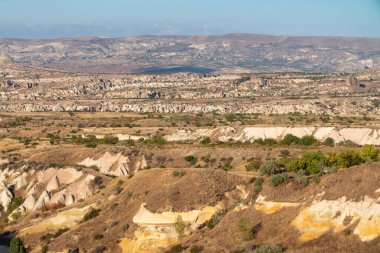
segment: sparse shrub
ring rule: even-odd
[[[319,184],[320,182],[320,176],[318,175],[314,175],[312,178],[312,179],[315,184]]]
[[[189,156],[185,156],[184,159],[184,160],[188,162],[192,165],[196,164],[197,162],[197,157],[196,157],[192,155],[187,155]]]
[[[251,158],[245,166],[246,171],[256,171],[260,168],[261,164],[261,161],[259,159],[255,158]]]
[[[175,170],[174,172],[173,170],[172,176],[177,177],[182,177],[186,175],[186,171],[180,170],[182,171]]]
[[[265,246],[260,246],[254,249],[253,249],[252,253],[282,253],[283,251],[283,249],[281,245],[263,245]]]
[[[7,224],[9,221],[8,217],[7,216],[3,216],[2,218],[2,222],[3,224]]]
[[[99,240],[103,238],[103,235],[101,234],[95,234],[93,238],[95,240]]]
[[[258,179],[257,177],[254,183],[254,192],[257,194],[262,191],[262,187],[264,180],[263,178],[259,177]]]
[[[228,171],[232,170],[233,168],[232,163],[231,165],[232,160],[228,159],[230,160],[225,161],[223,165],[223,170]]]
[[[306,176],[306,171],[302,170],[298,170],[295,177],[295,181],[299,184],[305,187],[307,186],[309,182]]]
[[[70,230],[67,228],[62,228],[60,229],[52,235],[52,238],[56,238],[60,236],[64,233]]]
[[[254,236],[252,228],[252,225],[249,219],[247,218],[240,218],[240,219],[238,223],[238,228],[241,234],[243,240],[249,240],[253,239]]]
[[[175,229],[179,236],[180,237],[182,237],[184,234],[186,225],[185,224],[182,219],[181,215],[177,216],[175,224]]]
[[[24,246],[23,242],[20,238],[16,237],[15,237],[11,240],[10,245],[9,253],[25,253],[27,252]]]
[[[124,231],[127,231],[129,229],[129,225],[127,222],[125,225],[124,223],[122,227]]]
[[[105,252],[106,248],[104,245],[100,245],[96,247],[92,252],[93,253],[101,253]]]
[[[17,220],[21,217],[21,213],[19,212],[13,212],[11,215],[11,216],[13,220]]]
[[[205,139],[204,137],[200,143],[203,145],[207,145],[211,143],[211,141],[210,137],[205,137]]]
[[[84,216],[82,222],[85,222],[94,218],[98,216],[100,211],[100,209],[96,209],[92,207],[91,208]]]
[[[190,248],[190,253],[198,253],[202,252],[204,248],[202,247],[204,246],[197,246],[195,245]]]
[[[286,157],[290,155],[290,151],[286,149],[284,149],[280,151],[282,157]]]
[[[353,231],[350,229],[345,229],[344,231],[344,235],[347,236],[349,236],[353,234]]]
[[[99,187],[103,185],[103,181],[102,177],[99,176],[95,176],[94,181],[95,184]]]
[[[286,172],[282,172],[284,173],[274,175],[273,174],[272,179],[271,181],[273,186],[277,186],[285,182],[287,182],[289,177],[287,173]]]
[[[160,146],[163,145],[167,144],[167,140],[165,139],[161,136],[156,135],[151,138],[145,141],[145,143],[149,144],[158,145]]]
[[[185,249],[182,245],[178,244],[171,247],[171,248],[164,252],[167,253],[180,253]]]
[[[268,161],[267,161],[260,166],[259,170],[262,176],[263,175],[271,175],[277,172],[278,171],[278,167],[274,161],[272,160]]]
[[[346,141],[342,141],[338,144],[341,146],[355,147],[359,146],[357,144],[350,140],[344,140]]]
[[[210,220],[206,221],[206,224],[207,228],[212,229],[219,223],[224,216],[225,214],[225,212],[220,211],[216,213],[215,213]]]

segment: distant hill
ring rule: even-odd
[[[322,37],[297,37],[242,34],[229,34],[225,35],[205,36],[146,36],[123,38],[97,38],[93,37],[40,40],[0,39],[0,53],[7,54],[17,63],[39,67],[44,67],[76,72],[147,72],[152,71],[156,73],[165,72],[180,72],[190,70],[202,73],[211,71],[240,72],[296,71],[309,72],[352,72],[380,67],[380,39],[368,38]]]

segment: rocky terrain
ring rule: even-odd
[[[194,114],[150,114],[103,112],[8,112],[0,114],[0,209],[0,245],[8,246],[6,238],[20,237],[29,252],[133,252],[261,252],[270,249],[274,252],[356,252],[377,253],[380,248],[379,209],[380,188],[379,181],[379,118],[346,117],[317,118],[313,115],[254,115]]]
[[[264,253],[337,252],[380,253],[380,102],[379,39],[227,35],[206,37],[144,37],[113,39],[92,38],[33,41],[0,39],[0,251],[20,245],[32,253],[68,253],[80,252],[103,253],[181,253],[219,252]]]
[[[9,55],[3,55],[0,61],[2,77],[0,75],[0,111],[21,111],[30,112],[53,111],[57,112],[66,111],[101,111],[151,113],[180,113],[263,114],[267,115],[276,114],[293,114],[295,113],[324,115],[378,115],[380,104],[378,99],[380,79],[380,72],[376,70],[365,71],[354,74],[309,74],[305,73],[249,74],[202,74],[188,73],[166,74],[73,74],[51,70],[19,65]]]
[[[313,37],[296,37],[241,34],[231,34],[215,36],[165,36],[161,37],[147,36],[114,39],[110,38],[85,38],[40,40],[0,39],[0,52],[10,55],[16,62],[28,65],[58,69],[74,72],[147,72],[185,71],[208,72],[213,71],[242,72],[291,71],[314,72],[355,72],[366,69],[378,68],[380,64],[380,40],[367,38]]]

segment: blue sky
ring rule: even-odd
[[[48,38],[82,36],[118,37],[149,34],[156,35],[177,35],[241,33],[271,34],[280,35],[315,35],[340,36],[380,37],[380,0],[0,0],[0,37],[27,38]]]

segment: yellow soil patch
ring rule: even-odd
[[[262,201],[260,201],[255,204],[255,209],[262,212],[266,214],[271,214],[276,212],[284,208],[293,207],[299,207],[300,205],[300,203],[281,202]]]
[[[215,207],[210,206],[206,206],[200,210],[194,210],[186,212],[174,212],[170,211],[161,213],[153,213],[146,209],[145,204],[142,204],[138,212],[133,218],[133,222],[141,226],[148,225],[171,225],[175,223],[178,216],[180,216],[185,223],[189,223],[193,225],[202,224],[213,216],[218,210],[222,209],[222,205],[218,203]]]
[[[367,219],[363,220],[358,225],[354,231],[354,234],[358,235],[362,240],[363,241],[370,241],[374,239],[379,236],[380,236],[380,217],[378,214],[377,216],[373,216],[371,219]]]
[[[300,239],[302,241],[308,241],[319,237],[328,231],[332,228],[335,228],[336,232],[342,231],[346,227],[337,224],[332,221],[331,217],[321,217],[317,216],[310,212],[310,208],[304,208],[292,223],[292,225],[302,232]]]
[[[144,242],[140,242],[125,238],[119,244],[123,253],[160,253],[162,252],[169,247],[175,244],[177,241],[176,239],[168,238],[163,239],[159,240],[155,240],[154,242],[148,241]]]
[[[301,233],[300,240],[307,241],[318,238],[329,230],[333,230],[335,232],[341,232],[351,225],[358,223],[353,232],[363,241],[370,241],[380,236],[380,205],[375,200],[367,196],[361,202],[346,201],[345,197],[335,200],[314,201],[310,207],[305,207],[293,221],[292,225],[296,227]]]
[[[76,226],[78,222],[82,219],[85,213],[89,210],[91,206],[87,206],[83,208],[74,208],[60,212],[60,213],[52,217],[45,219],[39,219],[34,222],[35,224],[32,225],[19,231],[19,236],[22,236],[33,233],[37,233],[52,230],[57,230],[65,227],[70,228]]]

